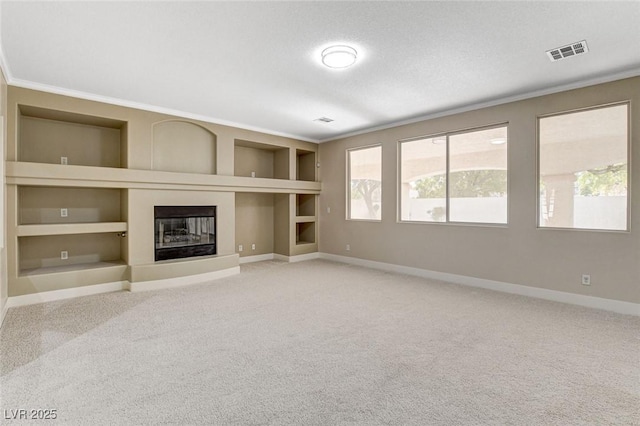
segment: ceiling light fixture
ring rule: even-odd
[[[506,139],[504,138],[495,138],[488,141],[493,145],[501,145],[506,143]]]
[[[323,50],[321,54],[322,58],[322,63],[326,66],[332,68],[346,68],[354,64],[357,58],[357,51],[352,47],[344,45],[334,45]]]

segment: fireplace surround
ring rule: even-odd
[[[155,261],[212,255],[216,255],[216,206],[154,206],[155,232],[154,231]]]

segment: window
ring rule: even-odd
[[[400,142],[400,220],[420,222],[456,222],[501,224],[507,222],[507,126],[499,126],[404,141]]]
[[[539,162],[538,166],[539,190],[539,227],[611,230],[628,230],[628,103],[616,105],[560,114],[539,118]]]
[[[348,150],[348,180],[349,184],[348,191],[348,219],[377,220],[381,220],[381,200],[382,190],[381,186],[382,180],[382,151],[381,146],[377,146]]]

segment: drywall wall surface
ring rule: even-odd
[[[236,251],[242,257],[274,253],[274,194],[264,193],[237,193],[235,199],[236,225]],[[242,251],[239,250],[239,245],[242,245]]]
[[[201,126],[183,121],[172,120],[158,123],[153,126],[153,170],[191,173],[210,174],[216,174],[216,135]]]
[[[293,204],[292,198],[296,196],[289,194],[274,194],[274,227],[275,231],[274,244],[274,253],[290,257],[293,244],[294,244],[293,237],[291,230],[291,220],[292,216],[291,212]]]
[[[323,190],[319,198],[320,252],[353,257],[454,274],[636,303],[640,302],[640,201],[636,190],[640,185],[640,107],[640,76],[603,84],[414,123],[328,142],[319,146],[320,179],[323,183]],[[537,228],[536,133],[538,116],[607,104],[630,101],[630,189],[630,230],[618,232]],[[434,223],[399,223],[397,219],[398,179],[398,140],[493,125],[508,122],[508,226],[490,226]],[[346,220],[346,149],[382,143],[383,164],[382,221],[376,222]],[[581,285],[581,274],[591,274],[591,286]]]
[[[5,77],[2,70],[0,70],[0,182],[0,276],[0,326],[2,322],[8,295],[7,257],[6,250],[6,233],[7,229],[6,218],[5,180],[4,166],[6,147],[7,99],[7,85]]]

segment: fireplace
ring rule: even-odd
[[[201,256],[216,255],[216,206],[154,206],[155,228],[155,261]]]

